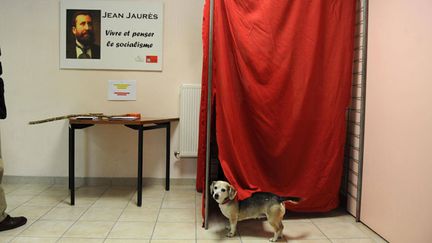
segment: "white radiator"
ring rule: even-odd
[[[201,85],[195,84],[183,84],[180,89],[180,123],[179,121],[180,129],[180,135],[179,133],[180,140],[179,144],[180,150],[176,154],[177,157],[197,157],[198,147],[199,113],[200,107]]]

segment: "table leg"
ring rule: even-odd
[[[137,206],[141,207],[142,203],[142,183],[143,159],[143,126],[139,126],[138,131],[138,166],[137,185]]]
[[[75,155],[75,130],[70,124],[69,129],[69,180],[70,200],[70,204],[73,205],[75,204],[75,175],[74,171]]]
[[[169,121],[166,125],[166,187],[166,191],[169,191],[170,189],[170,123]]]

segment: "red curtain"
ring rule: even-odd
[[[304,199],[296,206],[286,204],[290,210],[316,212],[328,211],[338,206],[338,198],[343,166],[343,156],[346,128],[345,113],[350,100],[355,18],[355,0],[277,0],[267,1],[245,0],[216,0],[214,7],[212,93],[216,116],[216,137],[221,165],[228,180],[238,191],[238,199],[243,200],[258,191],[272,192],[281,196],[299,196]],[[203,190],[205,183],[205,171],[206,131],[209,19],[209,5],[207,0],[204,10],[203,33],[204,56],[203,67],[197,183],[197,190]]]

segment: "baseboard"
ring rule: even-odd
[[[124,178],[116,177],[112,178],[100,177],[75,177],[75,186],[81,186],[85,185],[92,186],[134,186],[138,183],[136,178]],[[69,181],[68,177],[49,177],[27,176],[7,176],[7,175],[3,177],[3,183],[12,184],[50,184],[67,185]],[[170,178],[170,185],[195,185],[196,180],[191,178]],[[143,186],[148,185],[165,185],[165,178],[143,178]]]

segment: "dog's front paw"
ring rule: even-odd
[[[229,232],[225,235],[228,237],[230,237],[230,238],[235,236],[235,233],[233,232]]]
[[[271,238],[268,240],[271,242],[277,242],[278,240],[284,238],[282,236],[279,236]]]

